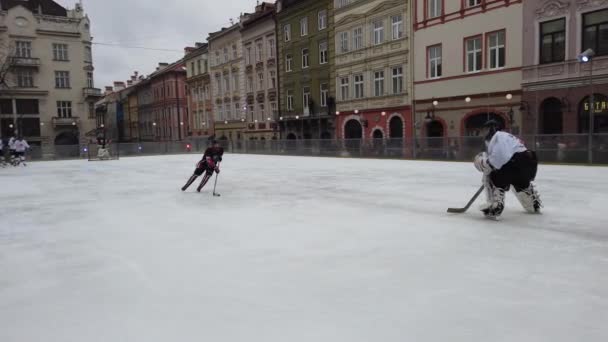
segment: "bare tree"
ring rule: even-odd
[[[0,95],[3,90],[10,88],[10,79],[9,75],[12,70],[13,66],[13,62],[15,54],[15,49],[13,45],[4,43],[0,41]]]
[[[0,96],[4,95],[4,93],[12,87],[13,79],[12,75],[14,63],[15,49],[14,45],[0,40]],[[0,135],[4,135],[1,133],[9,133],[7,127],[3,127],[0,121]],[[9,135],[14,134],[14,131],[11,131]],[[18,127],[14,127],[15,131],[18,130]]]

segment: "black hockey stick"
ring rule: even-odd
[[[484,190],[485,186],[482,185],[475,195],[472,198],[464,208],[448,208],[447,212],[450,213],[465,213],[471,206],[476,200],[479,196]]]
[[[218,181],[219,174],[216,174],[215,182],[213,192],[213,196],[215,197],[219,197],[222,196],[218,193],[216,193],[217,179]]]

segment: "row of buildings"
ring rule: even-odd
[[[126,82],[117,82],[106,90],[106,96],[97,106],[98,126],[105,127],[120,140],[175,140],[214,137],[236,140],[301,139],[364,139],[433,137],[436,144],[450,143],[449,137],[476,136],[487,119],[495,118],[516,134],[575,134],[588,132],[590,112],[594,112],[595,132],[608,133],[608,0],[299,0],[279,0],[275,3],[259,3],[253,12],[244,14],[230,26],[209,34],[206,41],[187,48],[183,58],[171,64],[161,63],[155,72],[145,77],[135,74]],[[576,56],[590,48],[596,53],[590,63],[581,63]]]
[[[31,145],[75,145],[95,136],[97,127],[95,109],[95,104],[102,96],[101,89],[95,88],[90,21],[80,2],[72,9],[67,9],[51,0],[0,0],[0,135],[4,139],[15,134],[24,135]]]

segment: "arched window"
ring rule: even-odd
[[[543,101],[541,105],[540,118],[541,127],[539,127],[539,134],[563,134],[563,122],[562,105],[561,101],[556,98],[551,97]]]

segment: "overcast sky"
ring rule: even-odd
[[[238,18],[241,12],[253,12],[257,0],[170,0],[83,0],[84,9],[91,20],[91,26],[94,42],[177,50],[173,52],[157,51],[98,45],[93,45],[96,88],[102,88],[114,81],[126,81],[134,70],[147,75],[154,71],[159,62],[173,62],[182,57],[184,46],[193,46],[196,41],[205,42],[209,32],[217,31],[223,26],[228,26],[230,18]],[[62,5],[72,9],[78,0],[54,0]]]

